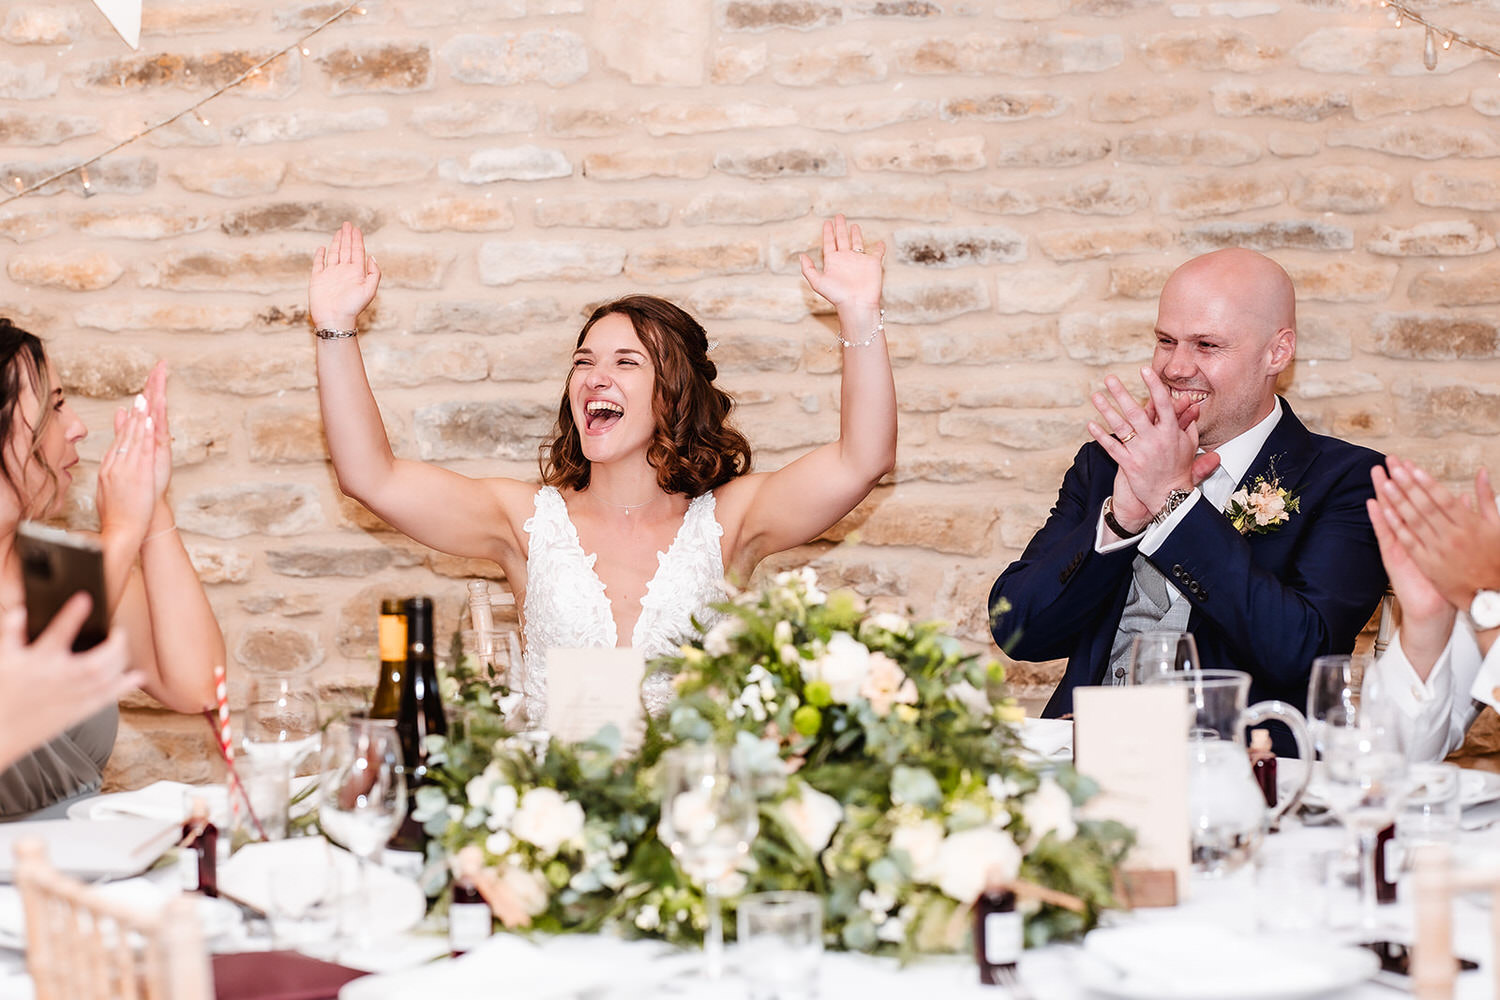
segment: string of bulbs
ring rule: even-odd
[[[1381,6],[1390,9],[1394,14],[1395,27],[1400,28],[1406,19],[1425,27],[1423,62],[1426,69],[1435,70],[1438,61],[1439,37],[1441,50],[1447,51],[1455,42],[1459,44],[1500,58],[1500,49],[1432,22],[1419,12],[1414,10],[1402,0],[1382,0]]]
[[[0,200],[1,205],[20,199],[77,172],[86,197],[93,193],[88,168],[108,156],[191,113],[206,128],[210,121],[198,110],[213,100],[260,74],[264,68],[295,49],[300,49],[303,56],[311,55],[305,44],[325,28],[352,13],[363,15],[367,10],[359,5],[365,0],[354,0],[326,18],[293,42],[249,67],[236,77],[182,110],[148,125],[84,161],[57,171],[28,185],[18,175],[11,178],[15,191]]]

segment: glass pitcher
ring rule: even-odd
[[[1185,697],[1189,766],[1189,804],[1193,866],[1197,873],[1215,876],[1234,871],[1253,855],[1270,826],[1300,801],[1312,769],[1300,768],[1297,788],[1273,810],[1268,810],[1263,796],[1254,779],[1245,743],[1245,729],[1273,718],[1289,726],[1303,761],[1312,760],[1313,747],[1303,715],[1285,702],[1273,700],[1247,706],[1250,675],[1236,670],[1213,669],[1185,671],[1151,677],[1147,683],[1180,688]]]

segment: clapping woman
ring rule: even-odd
[[[724,579],[743,584],[762,558],[814,539],[855,507],[893,466],[896,446],[896,401],[880,306],[884,245],[865,247],[860,229],[839,217],[823,224],[823,267],[802,256],[803,277],[837,310],[843,359],[839,437],[774,472],[752,473],[750,445],[728,422],[733,399],[713,382],[717,373],[704,328],[683,309],[655,296],[631,295],[595,308],[577,337],[552,436],[539,455],[542,485],[508,478],[471,478],[433,465],[394,457],[365,374],[355,332],[358,315],[374,298],[381,274],[358,229],[346,223],[313,261],[309,310],[316,326],[320,401],[329,447],[341,488],[407,536],[447,553],[491,560],[502,568],[520,603],[526,648],[528,713],[534,723],[544,718],[546,649],[560,647],[634,645],[649,657],[671,652],[713,601],[722,599]],[[664,686],[647,684],[645,705],[658,709],[669,696]]]
[[[97,504],[112,631],[123,632],[130,670],[147,693],[175,712],[196,712],[213,703],[212,667],[224,662],[224,640],[202,586],[184,548],[165,498],[171,472],[170,439],[167,428],[164,366],[159,364],[149,376],[145,392],[114,418],[115,437],[99,466]],[[88,431],[68,404],[39,338],[0,318],[0,608],[11,610],[25,606],[21,568],[15,545],[17,528],[21,520],[54,516],[61,511],[79,458],[76,447]],[[0,771],[0,820],[34,816],[40,810],[59,814],[70,800],[97,791],[116,736],[118,709],[112,703]]]

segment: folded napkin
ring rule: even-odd
[[[1026,749],[1045,760],[1054,759],[1071,760],[1073,753],[1074,725],[1072,720],[1056,719],[1027,718],[1022,721],[1019,736]]]
[[[289,951],[214,954],[212,961],[216,1000],[336,1000],[343,985],[368,974],[361,971]]]
[[[160,781],[133,791],[108,794],[85,800],[70,810],[70,817],[76,819],[144,818],[180,823],[184,821],[190,801],[189,795],[201,795],[207,802],[211,815],[221,815],[227,811],[225,789],[221,786],[196,786],[174,781]]]

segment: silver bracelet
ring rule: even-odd
[[[837,334],[837,338],[842,345],[847,348],[855,348],[869,346],[884,332],[884,310],[882,306],[879,311],[876,325],[865,340],[856,342],[845,339],[841,331]]]
[[[320,328],[315,331],[316,336],[322,340],[344,339],[356,336],[357,329],[339,330]]]

